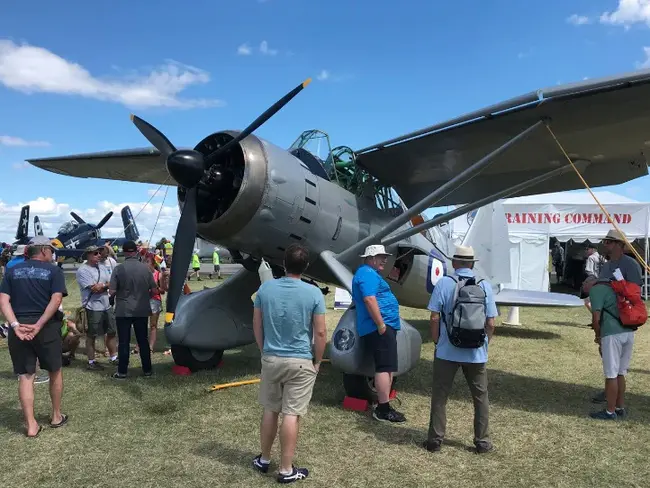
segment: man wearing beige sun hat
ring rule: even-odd
[[[641,268],[638,262],[633,258],[625,254],[626,243],[623,234],[612,228],[602,241],[607,262],[602,267],[598,277],[600,279],[613,279],[615,270],[619,268],[622,275],[625,280],[641,286],[643,281]]]
[[[462,370],[469,387],[474,403],[474,443],[478,454],[487,453],[493,449],[488,427],[489,408],[487,367],[488,345],[494,331],[494,319],[498,314],[491,286],[487,281],[476,278],[473,270],[476,259],[472,246],[456,246],[454,254],[451,259],[454,272],[441,278],[435,286],[428,307],[431,312],[430,326],[433,340],[436,345],[434,358],[433,379],[430,422],[428,436],[424,446],[428,451],[439,451],[445,436],[446,426],[446,405],[458,368]]]

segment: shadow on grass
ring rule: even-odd
[[[492,408],[504,407],[529,412],[548,413],[558,415],[585,418],[589,412],[603,407],[591,404],[591,398],[602,390],[587,385],[530,377],[495,369],[490,369],[488,362],[489,397]],[[433,366],[431,360],[421,360],[415,368],[407,374],[398,378],[397,391],[430,396]],[[625,398],[627,406],[638,414],[629,418],[628,422],[647,422],[650,417],[650,396],[628,391]],[[460,368],[456,376],[450,399],[471,401],[471,395]]]
[[[251,469],[251,463],[254,457],[260,453],[249,450],[236,448],[231,445],[223,444],[216,441],[210,441],[198,445],[192,452],[196,455],[216,460],[222,463],[235,467],[240,467],[246,469]]]
[[[424,450],[423,444],[426,440],[427,436],[427,431],[422,429],[418,429],[398,424],[388,425],[378,422],[368,415],[364,415],[357,418],[357,425],[358,429],[366,433],[372,434],[378,441],[387,444],[412,446]],[[464,452],[473,451],[475,446],[453,439],[445,439],[442,447],[449,447],[457,449]]]
[[[564,327],[571,327],[583,329],[591,329],[591,325],[587,323],[589,318],[586,318],[584,325],[579,323],[573,322],[550,321],[541,321],[541,324],[543,324]]]
[[[504,337],[525,339],[538,340],[547,340],[560,339],[561,335],[553,332],[528,329],[523,326],[519,327],[501,325],[495,328],[495,337]]]
[[[635,368],[631,368],[630,370],[629,368],[629,372],[638,373],[643,374],[650,375],[650,370],[647,370]]]
[[[0,403],[0,411],[3,413],[0,416],[0,427],[3,427],[10,431],[23,435],[25,434],[24,417],[20,408],[20,404],[19,402],[17,389],[16,387],[15,399],[8,399]],[[39,422],[43,422],[36,413],[37,421]]]

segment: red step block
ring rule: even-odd
[[[347,410],[360,411],[366,411],[370,403],[366,400],[347,396],[344,397],[343,404],[343,408]]]
[[[190,369],[184,366],[174,365],[172,367],[172,372],[174,375],[183,376],[189,376],[192,374]]]

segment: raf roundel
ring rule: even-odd
[[[429,254],[428,272],[427,275],[428,278],[426,284],[428,293],[432,293],[435,286],[442,277],[446,275],[446,260],[436,249],[432,249]]]

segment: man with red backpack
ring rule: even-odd
[[[600,270],[598,278],[608,282],[615,279],[614,274],[617,270],[625,281],[631,284],[642,286],[643,282],[641,267],[635,259],[625,254],[626,243],[623,235],[613,228],[602,241],[604,254],[607,259]],[[601,392],[592,398],[592,403],[603,403],[607,400],[605,392]]]
[[[590,413],[591,418],[606,420],[614,420],[625,417],[624,398],[626,386],[625,378],[631,360],[634,342],[634,328],[622,321],[617,302],[617,295],[610,281],[589,276],[583,285],[583,291],[589,294],[592,310],[592,325],[595,335],[595,342],[600,345],[603,370],[605,377],[605,392],[606,408],[600,411]]]

